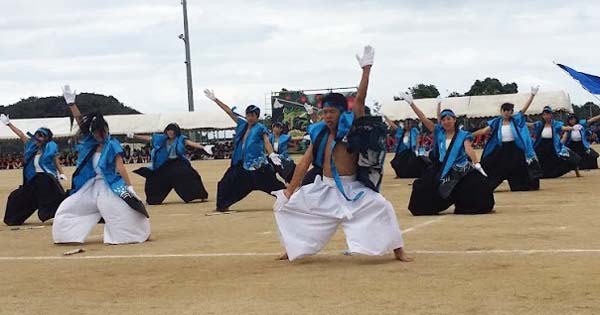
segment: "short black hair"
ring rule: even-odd
[[[169,123],[164,130],[165,135],[166,134],[168,130],[172,130],[175,132],[176,136],[180,136],[181,134],[181,130],[180,126],[176,123]]]
[[[109,129],[108,125],[101,112],[95,112],[90,114],[86,115],[82,118],[83,121],[80,127],[80,131],[83,135],[87,135],[91,132],[97,131],[101,131],[104,133],[108,133],[108,129]]]
[[[347,111],[348,109],[348,103],[347,98],[343,95],[339,93],[328,93],[322,100],[322,107],[333,107],[338,109],[342,112]]]
[[[501,111],[505,111],[507,110],[514,111],[514,104],[510,103],[503,103],[501,106]]]

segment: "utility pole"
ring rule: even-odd
[[[187,80],[188,102],[188,106],[189,112],[193,112],[194,110],[193,90],[192,79],[191,63],[190,48],[190,41],[188,25],[187,8],[187,4],[186,0],[182,0],[181,3],[183,7],[184,29],[184,34],[180,34],[179,38],[183,40],[185,45],[186,61],[185,60],[187,75]]]

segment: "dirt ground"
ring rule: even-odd
[[[210,202],[183,204],[173,192],[164,205],[147,207],[151,215],[152,241],[137,245],[107,246],[102,244],[102,225],[98,225],[85,244],[86,253],[65,257],[61,253],[79,246],[57,246],[52,243],[50,223],[41,224],[34,215],[26,226],[43,228],[14,231],[4,225],[0,227],[0,306],[1,314],[600,314],[600,171],[583,172],[583,178],[578,178],[572,173],[558,179],[542,181],[542,191],[512,193],[504,183],[496,194],[496,213],[482,216],[456,216],[451,214],[428,217],[412,217],[407,209],[412,180],[395,180],[389,167],[383,182],[383,193],[394,205],[404,234],[407,250],[417,258],[414,263],[401,263],[393,260],[391,255],[382,257],[344,256],[345,242],[340,230],[322,254],[294,262],[276,261],[275,256],[281,252],[272,211],[273,198],[257,191],[232,208],[239,212],[230,215],[204,216],[215,207],[216,184],[230,162],[221,160],[194,162],[210,194]],[[21,171],[0,171],[0,203],[3,209],[8,195],[21,181]],[[132,174],[137,191],[143,194],[143,178]],[[129,165],[130,170],[140,166]]]

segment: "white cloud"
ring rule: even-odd
[[[188,0],[192,49],[194,89],[197,110],[217,110],[201,94],[205,87],[213,88],[218,95],[232,105],[264,104],[266,93],[283,88],[302,89],[352,86],[358,84],[359,70],[353,55],[366,43],[373,44],[377,52],[369,98],[386,102],[398,91],[418,83],[434,83],[442,91],[467,91],[474,80],[490,76],[506,81],[517,81],[522,91],[539,82],[545,89],[563,89],[570,93],[575,104],[594,99],[551,63],[556,60],[591,73],[599,73],[597,32],[600,28],[600,4],[596,1],[507,1],[490,3],[486,1],[250,1],[232,0],[204,2]],[[183,44],[176,36],[182,32],[181,6],[178,1],[109,0],[55,1],[27,1],[0,2],[0,74],[0,104],[9,104],[31,95],[42,96],[59,94],[61,84],[69,82],[80,90],[113,95],[126,104],[145,112],[186,111],[187,101]]]

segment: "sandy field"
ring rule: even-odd
[[[52,243],[51,222],[40,223],[35,215],[25,225],[39,228],[14,231],[4,225],[0,226],[0,301],[0,313],[7,314],[600,314],[600,171],[581,172],[584,177],[577,179],[573,172],[559,179],[542,180],[542,191],[511,193],[506,182],[496,191],[496,213],[480,216],[455,216],[450,208],[444,216],[412,217],[407,209],[412,180],[394,179],[389,165],[383,183],[383,194],[393,203],[404,234],[407,249],[417,259],[411,263],[401,263],[393,260],[391,255],[380,257],[344,256],[344,234],[339,231],[324,252],[316,256],[292,262],[274,260],[281,251],[272,210],[273,198],[259,191],[232,207],[237,213],[228,215],[204,216],[215,207],[216,184],[228,166],[228,160],[194,162],[210,194],[210,202],[183,204],[173,191],[163,206],[147,206],[151,216],[152,231],[151,242],[137,245],[106,246],[102,244],[102,225],[98,225],[83,246],[57,246]],[[21,182],[21,171],[0,171],[0,203],[3,210],[8,195]],[[131,173],[137,191],[143,195],[143,178]],[[86,252],[69,257],[61,253],[84,246]],[[70,168],[66,173],[70,177],[74,169]],[[130,171],[140,165],[129,165]]]

